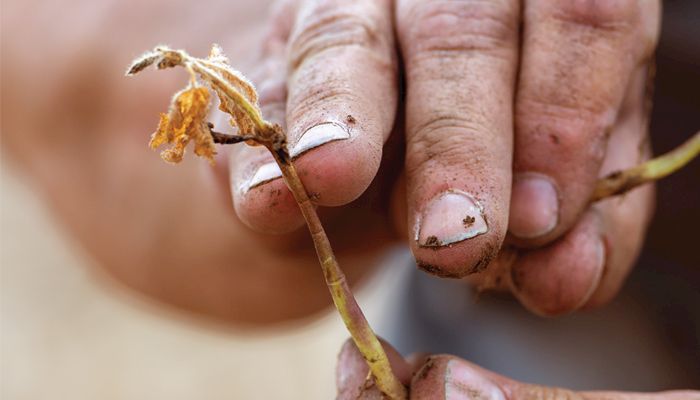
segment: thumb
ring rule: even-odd
[[[615,392],[609,391],[577,392],[561,388],[529,384],[515,381],[479,367],[466,361],[453,356],[445,355],[437,355],[429,358],[420,370],[415,374],[410,388],[411,399],[418,400],[439,398],[449,400],[475,399],[486,400],[522,400],[532,400],[541,399],[556,400],[560,399],[575,400],[662,400],[700,399],[700,391],[672,391],[653,393]]]
[[[348,339],[343,345],[339,354],[336,369],[337,399],[342,400],[350,399],[354,400],[361,399],[383,399],[382,394],[375,385],[369,374],[369,367],[352,340]],[[411,367],[398,352],[390,345],[386,342],[380,339],[383,347],[387,354],[393,372],[404,385],[408,385],[411,379]]]

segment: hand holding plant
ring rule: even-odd
[[[362,313],[335,258],[331,246],[308,194],[295,168],[288,150],[285,133],[280,126],[265,121],[257,102],[257,93],[251,84],[239,73],[231,68],[220,47],[214,45],[208,58],[202,59],[192,57],[182,50],[173,50],[164,46],[157,47],[134,61],[127,71],[127,75],[133,75],[154,64],[160,69],[182,66],[190,73],[189,85],[174,96],[168,115],[162,113],[158,128],[151,138],[151,147],[156,148],[163,144],[170,144],[174,147],[161,152],[164,160],[170,162],[181,162],[187,143],[194,140],[194,153],[212,160],[215,154],[214,143],[229,144],[244,142],[265,147],[273,156],[303,215],[314,243],[327,285],[336,308],[343,319],[360,353],[369,367],[371,382],[375,382],[380,393],[391,399],[407,399],[407,391],[400,379],[393,373],[387,354]],[[592,200],[598,200],[625,192],[635,186],[664,176],[679,168],[700,152],[700,133],[673,153],[626,171],[615,173],[602,180]],[[210,103],[209,90],[217,94],[220,102],[220,109],[231,116],[230,124],[239,130],[235,135],[224,134],[213,130],[214,126],[206,120]],[[464,225],[475,223],[475,217],[467,216],[464,221]],[[200,81],[209,86],[202,88]]]

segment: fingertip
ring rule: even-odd
[[[469,275],[484,271],[496,257],[501,243],[497,238],[486,236],[481,236],[467,241],[437,248],[430,248],[414,246],[413,251],[418,268],[430,274],[445,278],[459,279]]]
[[[363,390],[367,376],[368,376],[369,368],[354,344],[350,338],[344,342],[338,357],[336,372],[337,399],[358,399]]]
[[[292,149],[295,155],[295,166],[313,202],[318,205],[331,207],[344,205],[358,198],[369,187],[379,168],[382,152],[381,143],[372,143],[360,128],[350,127],[339,128],[339,124],[323,123],[311,128]],[[319,133],[319,137],[305,140],[306,135],[315,132]],[[341,135],[340,131],[347,132]]]
[[[557,225],[559,218],[559,194],[553,181],[544,175],[529,173],[515,175],[513,184],[509,222],[509,233],[520,239],[534,239],[550,233]]]
[[[343,345],[339,354],[336,369],[336,382],[338,393],[338,399],[358,399],[362,395],[367,395],[367,390],[382,394],[373,386],[371,381],[368,382],[369,370],[367,363],[359,351],[352,339],[347,339]],[[399,381],[405,385],[410,383],[412,375],[412,367],[401,355],[395,348],[381,338],[380,341],[385,351],[391,365],[392,371]]]
[[[420,399],[431,399],[435,398],[446,399],[473,399],[506,400],[505,393],[500,384],[508,381],[499,376],[478,367],[462,359],[448,355],[438,355],[428,357],[425,363],[415,374],[411,384],[411,398]]]
[[[506,396],[499,386],[474,368],[468,363],[460,359],[454,358],[448,362],[445,383],[445,399],[474,399],[505,400]]]
[[[277,179],[235,196],[234,207],[239,218],[245,225],[258,232],[272,234],[282,234],[291,232],[303,226],[304,220],[296,202],[283,180]]]
[[[241,221],[250,228],[260,233],[277,234],[289,233],[301,227],[304,223],[304,219],[292,194],[289,190],[281,176],[281,172],[266,149],[245,147],[232,154],[229,164],[231,168],[229,188],[232,194],[234,210]]]
[[[584,306],[595,292],[601,282],[606,262],[606,248],[597,218],[590,212],[574,229],[561,239],[544,248],[525,253],[516,261],[511,270],[511,289],[513,293],[524,306],[536,314],[549,317],[563,315],[579,309]]]
[[[480,201],[467,192],[453,189],[449,189],[439,193],[426,203],[417,214],[411,242],[414,255],[419,268],[424,271],[444,278],[459,278],[483,271],[497,255],[504,237],[505,216],[493,208],[486,209]]]

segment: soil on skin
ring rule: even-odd
[[[471,227],[474,223],[475,221],[475,217],[468,215],[462,221],[465,227],[467,228]]]
[[[417,263],[418,268],[430,274],[443,278],[447,278],[458,279],[463,276],[458,273],[454,273],[445,271],[439,267],[426,263],[419,261]]]
[[[429,236],[426,241],[425,244],[425,246],[441,246],[442,244],[440,240],[435,236]]]
[[[432,358],[433,357],[429,357],[423,367],[417,372],[418,376],[415,378],[418,380],[422,380],[426,378],[434,367],[434,362]]]

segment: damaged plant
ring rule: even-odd
[[[189,142],[194,142],[194,153],[214,163],[215,144],[230,144],[244,142],[250,145],[261,145],[267,148],[274,158],[307,223],[334,304],[359,350],[368,364],[371,376],[379,390],[389,399],[407,399],[407,389],[393,373],[386,354],[359,307],[337,262],[329,241],[313,205],[301,181],[289,154],[285,133],[279,125],[270,123],[263,118],[258,102],[258,96],[252,84],[241,74],[230,66],[220,47],[214,44],[208,58],[195,58],[183,51],[160,46],[136,59],[127,70],[127,75],[133,75],[152,65],[160,69],[183,67],[190,73],[189,85],[173,96],[169,112],[160,116],[160,122],[156,131],[151,137],[150,146],[153,150],[165,144],[172,146],[160,154],[166,162],[176,163],[182,160]],[[599,182],[591,202],[617,195],[643,183],[658,179],[682,167],[700,152],[700,131],[685,144],[672,152],[626,171],[612,174]],[[230,124],[237,129],[236,134],[226,134],[214,131],[214,127],[207,119],[209,113],[212,92],[218,96],[221,110],[230,115]]]
[[[154,64],[160,69],[182,66],[190,73],[190,81],[187,87],[174,95],[168,114],[161,114],[158,128],[151,138],[150,147],[155,149],[164,144],[173,146],[160,154],[165,161],[177,163],[182,160],[188,142],[194,141],[194,153],[211,161],[216,153],[214,144],[230,144],[242,142],[252,145],[262,145],[268,149],[281,169],[284,179],[300,208],[312,237],[325,279],[335,305],[354,341],[369,366],[371,374],[378,388],[390,399],[407,399],[407,390],[393,373],[386,354],[352,294],[343,272],[338,265],[329,241],[314,207],[299,177],[289,154],[285,134],[280,126],[264,120],[258,103],[257,94],[252,84],[237,71],[231,68],[220,47],[214,44],[207,59],[194,58],[183,51],[160,46],[136,59],[127,71],[127,75],[133,75]],[[238,131],[234,136],[213,131],[213,125],[206,120],[210,105],[210,89],[219,97],[221,110],[231,116],[230,123]]]

